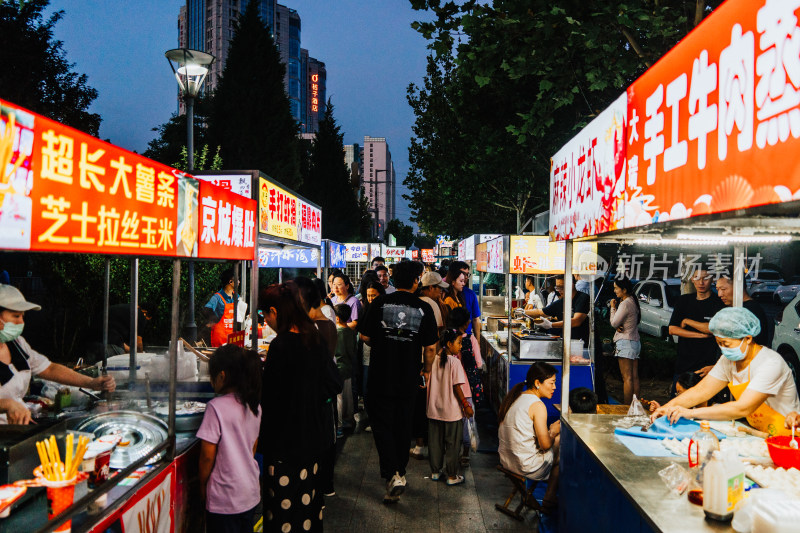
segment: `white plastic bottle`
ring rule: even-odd
[[[707,517],[719,521],[729,521],[733,516],[735,506],[742,499],[744,491],[744,467],[737,457],[729,453],[723,455],[720,451],[714,451],[711,459],[705,466],[703,473],[703,509]]]

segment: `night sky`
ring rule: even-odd
[[[414,116],[405,99],[407,85],[412,82],[419,84],[425,71],[426,41],[409,27],[426,14],[412,11],[408,0],[289,0],[281,3],[297,10],[302,20],[301,46],[327,65],[327,95],[332,98],[336,118],[344,134],[344,143],[362,143],[365,135],[386,137],[395,162],[398,184],[398,218],[407,222],[411,212],[400,195],[405,190],[400,186],[408,171],[408,148]],[[177,85],[163,52],[178,46],[177,19],[182,0],[52,0],[51,11],[64,10],[64,18],[55,26],[55,37],[63,42],[69,61],[75,63],[75,71],[88,75],[90,85],[99,91],[99,96],[90,110],[103,116],[99,136],[127,149],[142,152],[154,135],[153,128],[168,120],[177,108]]]

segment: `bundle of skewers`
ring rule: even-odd
[[[77,447],[74,446],[74,434],[70,433],[66,436],[65,462],[62,462],[56,441],[55,436],[51,435],[48,439],[36,443],[37,450],[41,461],[41,472],[45,479],[55,482],[72,480],[77,474],[78,467],[81,463],[90,439],[83,435],[79,436]]]

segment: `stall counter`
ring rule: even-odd
[[[482,331],[481,336],[481,349],[488,374],[488,378],[484,384],[485,393],[496,413],[507,392],[515,385],[524,381],[529,368],[535,360],[517,360],[513,356],[509,357],[507,346],[501,346],[495,339],[495,332]],[[570,369],[571,375],[570,390],[581,387],[585,387],[594,390],[594,364],[588,365],[571,365]],[[548,417],[550,421],[555,421],[561,416],[555,406],[561,403],[561,387],[562,361],[549,359],[544,361],[556,368],[556,389],[552,398],[543,400],[548,410]]]
[[[690,503],[685,494],[680,497],[671,494],[658,475],[660,470],[675,462],[675,458],[663,457],[637,457],[615,438],[613,421],[622,417],[610,415],[571,414],[562,418],[561,433],[559,493],[559,531],[563,533],[592,531],[597,532],[651,532],[676,533],[732,531],[730,524],[706,520],[701,506]]]

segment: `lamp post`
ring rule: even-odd
[[[210,66],[215,60],[215,56],[200,51],[183,48],[168,50],[165,54],[167,59],[179,85],[181,95],[186,103],[187,131],[187,172],[192,172],[194,168],[194,100],[198,95],[208,72]],[[195,299],[194,262],[188,261],[189,289],[189,300],[187,322],[185,329],[185,336],[188,342],[195,343],[197,336],[197,327],[195,321]]]

